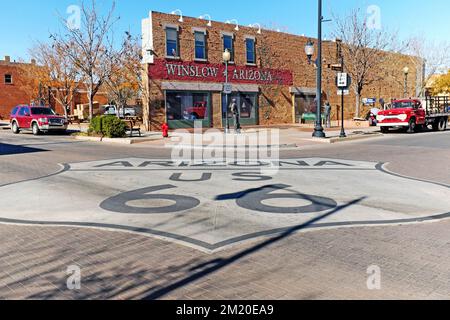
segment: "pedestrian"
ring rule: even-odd
[[[235,126],[235,131],[236,133],[240,133],[241,128],[240,121],[239,109],[238,107],[237,100],[235,99],[232,100],[231,108],[230,108],[233,115],[234,122]]]
[[[329,102],[327,101],[324,106],[324,112],[326,124],[326,128],[331,128],[331,106]]]

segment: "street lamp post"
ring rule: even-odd
[[[322,25],[323,21],[322,10],[322,0],[318,0],[318,43],[317,66],[317,76],[316,83],[317,81],[316,88],[317,88],[316,99],[317,104],[316,111],[316,123],[313,135],[313,137],[320,138],[326,138],[322,124],[322,114],[321,110],[322,94]]]
[[[403,69],[404,77],[405,75],[404,90],[404,97],[407,98],[408,94],[408,79],[409,69],[410,68],[406,67]]]
[[[229,50],[227,49],[226,49],[223,54],[223,59],[225,63],[225,85],[228,86],[228,64],[231,59],[231,54]],[[225,117],[226,121],[225,128],[225,133],[227,134],[229,131],[229,122],[228,113],[229,103],[228,94],[226,91],[225,96]]]

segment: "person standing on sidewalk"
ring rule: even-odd
[[[324,106],[324,112],[326,124],[326,128],[331,128],[331,106],[329,102],[327,101]]]
[[[239,111],[236,99],[233,99],[232,101],[231,108],[230,108],[233,115],[235,126],[235,131],[236,133],[240,133],[241,127],[240,122],[240,118]]]

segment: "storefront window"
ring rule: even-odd
[[[209,93],[185,92],[166,92],[166,109],[168,121],[179,121],[183,122],[189,126],[193,126],[193,122],[196,120],[209,121],[211,108],[210,101],[211,101]]]
[[[234,99],[239,107],[240,114],[240,118],[243,124],[248,125],[258,125],[258,108],[257,99],[258,95],[255,93],[233,93],[228,96],[228,104],[229,108],[228,109],[229,113],[228,116],[231,121],[233,116],[231,112],[231,108],[230,107]],[[223,110],[224,118],[226,113],[225,109],[226,103],[226,98],[223,94],[223,102],[222,104],[224,108]]]

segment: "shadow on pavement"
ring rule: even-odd
[[[259,244],[244,250],[226,259],[221,258],[212,260],[190,268],[190,271],[195,272],[195,273],[185,278],[163,287],[157,287],[150,291],[143,299],[146,300],[153,300],[160,299],[174,291],[190,284],[200,279],[218,271],[236,262],[241,259],[284,239],[301,230],[319,221],[335,214],[344,209],[357,204],[366,198],[362,197],[346,204],[335,208],[335,209],[316,218],[310,220],[303,224],[291,228],[277,236],[267,240]]]
[[[0,156],[3,155],[10,155],[23,154],[32,153],[43,152],[47,152],[48,150],[30,147],[23,146],[19,145],[15,145],[0,143]]]

